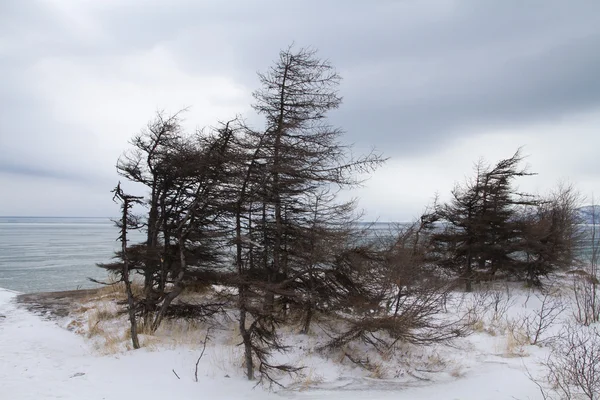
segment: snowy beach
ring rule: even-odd
[[[527,377],[526,368],[534,375],[540,371],[538,361],[544,357],[547,350],[536,346],[525,346],[521,355],[505,354],[505,337],[479,332],[460,342],[453,348],[446,349],[443,357],[457,366],[455,376],[442,373],[428,381],[405,383],[401,380],[365,378],[357,368],[341,367],[337,361],[321,358],[310,367],[323,376],[321,382],[271,392],[244,379],[241,368],[216,361],[218,357],[227,353],[220,345],[209,345],[199,365],[198,382],[194,381],[195,363],[200,353],[200,348],[182,345],[178,347],[155,345],[150,348],[107,355],[100,355],[91,340],[66,329],[72,320],[68,318],[55,319],[33,314],[17,303],[17,292],[0,289],[0,381],[2,385],[2,398],[14,400],[35,399],[127,399],[134,395],[149,400],[169,398],[188,399],[206,398],[217,399],[256,399],[279,398],[310,399],[440,399],[459,400],[542,399],[538,389]]]

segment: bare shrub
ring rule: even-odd
[[[561,296],[557,296],[557,292],[548,290],[540,294],[536,294],[536,296],[541,302],[540,308],[534,310],[534,314],[525,317],[523,326],[530,345],[538,345],[543,344],[552,339],[552,337],[544,337],[545,333],[554,325],[557,319],[566,308],[565,304]]]
[[[597,280],[594,276],[587,275],[574,275],[572,283],[572,287],[574,298],[574,310],[573,314],[576,321],[581,324],[587,326],[600,321],[600,288]]]
[[[419,268],[411,267],[403,267],[410,269],[410,273],[402,274],[403,278],[386,291],[373,285],[370,289],[374,292],[366,298],[377,298],[380,294],[383,301],[379,303],[388,305],[379,309],[374,307],[362,308],[359,303],[365,304],[363,296],[349,304],[356,304],[351,313],[341,313],[337,316],[344,322],[342,331],[330,333],[331,340],[318,350],[339,349],[353,342],[357,341],[373,347],[382,355],[392,351],[397,343],[408,343],[416,345],[425,345],[437,343],[447,343],[456,338],[468,335],[471,331],[471,319],[468,311],[461,316],[444,314],[444,303],[455,287],[454,283],[438,279]],[[395,280],[381,279],[381,282],[391,282]],[[371,283],[376,281],[371,274]]]
[[[459,312],[465,314],[468,320],[470,328],[475,331],[488,333],[494,335],[497,329],[503,330],[507,319],[506,315],[511,307],[515,304],[516,300],[512,295],[511,289],[507,286],[503,288],[496,284],[490,285],[483,285],[477,288],[472,293],[464,293],[455,308]]]
[[[585,261],[582,269],[575,270],[570,272],[573,276],[573,282],[572,286],[575,306],[574,317],[578,323],[588,326],[593,323],[600,322],[600,274],[598,262],[600,255],[600,240],[598,236],[598,219],[600,212],[600,206],[593,204],[588,212],[589,213],[588,222],[591,224],[587,233],[582,235],[583,239],[580,246],[583,250]]]
[[[567,326],[544,365],[548,368],[548,380],[552,389],[540,388],[545,398],[550,399],[558,398],[563,399],[581,399],[596,400],[600,399],[600,333],[597,327],[583,327]]]
[[[504,320],[507,313],[510,308],[515,304],[515,300],[512,296],[509,286],[506,286],[505,291],[496,289],[491,291],[491,301],[490,308],[492,312],[491,318],[492,322],[498,322]]]
[[[523,357],[528,355],[524,346],[528,344],[528,339],[524,332],[520,329],[516,329],[512,330],[509,328],[506,336],[505,349],[504,357]]]

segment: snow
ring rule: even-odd
[[[304,377],[285,389],[270,391],[245,380],[239,362],[239,347],[222,337],[211,342],[199,365],[198,382],[194,382],[194,367],[200,352],[200,347],[181,344],[168,347],[159,345],[132,351],[120,351],[115,354],[101,355],[95,341],[65,328],[70,321],[52,321],[28,311],[15,303],[16,293],[0,288],[0,398],[13,400],[30,399],[127,399],[162,400],[166,398],[189,399],[207,398],[214,399],[389,399],[399,400],[440,399],[459,400],[542,399],[537,387],[528,377],[526,370],[536,377],[543,373],[539,363],[548,353],[547,347],[523,346],[507,351],[507,337],[488,330],[479,332],[457,342],[454,347],[437,347],[411,352],[406,362],[416,363],[440,357],[440,372],[424,374],[423,380],[406,377],[399,379],[385,377],[379,380],[368,376],[356,366],[302,351],[314,337],[290,334],[289,340],[296,345],[295,351],[280,357],[305,364]],[[536,308],[535,298],[526,300],[523,293],[515,297],[510,312],[517,316],[525,310]]]
[[[15,293],[0,289],[0,334],[0,398],[15,400],[36,399],[122,399],[141,398],[147,400],[172,398],[183,399],[213,398],[234,399],[264,399],[275,395],[252,389],[252,383],[227,378],[222,374],[211,374],[206,370],[199,374],[199,384],[193,381],[193,369],[198,354],[188,349],[156,351],[152,352],[144,350],[111,356],[95,356],[92,346],[83,338],[57,325],[16,306],[14,302]],[[181,378],[176,378],[173,369]]]

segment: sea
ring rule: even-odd
[[[119,232],[111,218],[67,218],[45,217],[0,217],[0,288],[3,288],[25,293],[68,290],[97,287],[98,283],[93,283],[89,278],[106,282],[107,272],[96,266],[97,263],[109,262],[119,247],[117,240]]]
[[[117,240],[119,233],[113,221],[109,218],[22,217],[0,217],[0,287],[24,293],[70,290],[98,287],[98,284],[89,280],[106,281],[110,279],[105,271],[97,266],[98,263],[110,262],[120,245]],[[397,224],[382,222],[366,223],[370,232],[380,237],[388,235],[394,230],[398,228]],[[130,232],[131,242],[142,242],[144,238],[143,232]],[[592,246],[586,244],[579,250],[587,259],[591,254]],[[591,229],[589,225],[585,225],[587,231]]]
[[[24,293],[30,293],[81,289],[99,286],[90,280],[105,281],[109,280],[106,271],[98,267],[98,263],[110,262],[120,245],[117,240],[119,233],[113,221],[109,218],[43,217],[0,217],[0,287]],[[371,231],[389,232],[390,223],[368,223]],[[131,242],[140,242],[145,239],[142,232],[130,232]]]

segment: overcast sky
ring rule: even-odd
[[[159,108],[173,112],[190,105],[185,124],[191,130],[242,114],[252,121],[251,94],[258,86],[257,71],[265,71],[288,44],[314,47],[337,68],[343,78],[341,90],[345,102],[330,118],[346,132],[344,141],[354,143],[357,154],[375,147],[391,159],[355,194],[369,219],[408,220],[420,213],[438,191],[443,199],[456,181],[462,181],[481,156],[491,162],[510,157],[521,145],[536,176],[519,181],[520,188],[544,194],[561,180],[574,183],[586,196],[600,195],[600,4],[597,0],[501,0],[374,0],[264,1],[255,0],[201,1],[111,0],[0,0],[0,215],[111,216],[117,213],[109,192],[118,180],[114,165],[132,135],[139,131]]]

